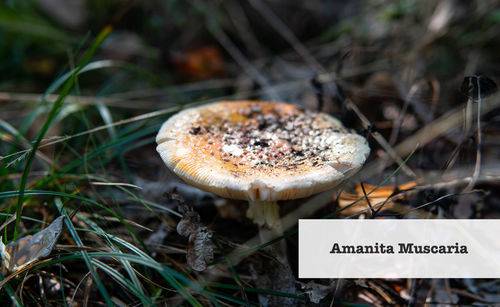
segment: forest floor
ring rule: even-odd
[[[500,95],[495,90],[500,78],[500,10],[497,1],[298,1],[255,0],[251,1],[57,1],[42,0],[0,3],[0,220],[3,241],[0,304],[96,306],[103,305],[260,305],[264,306],[339,305],[354,306],[500,304],[500,279],[298,279],[298,218],[457,219],[500,219]],[[288,102],[310,110],[329,113],[341,120],[348,128],[366,137],[372,150],[362,170],[336,188],[311,197],[279,203],[285,234],[269,242],[261,242],[258,227],[245,217],[247,202],[225,199],[190,186],[169,171],[156,151],[155,137],[162,123],[183,108],[223,100],[268,100]],[[272,246],[286,246],[286,260],[277,260]],[[195,233],[190,239],[178,233],[180,221]]]

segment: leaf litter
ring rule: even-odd
[[[212,240],[213,233],[207,227],[200,224],[200,215],[190,207],[184,204],[180,206],[183,214],[181,221],[177,225],[177,232],[182,236],[188,237],[188,244],[186,249],[187,253],[186,257],[188,266],[197,271],[203,271],[207,269],[207,264],[213,261],[214,257],[214,247]]]
[[[18,271],[32,263],[50,254],[61,233],[64,216],[59,216],[45,229],[33,235],[28,235],[6,245],[5,246],[0,237],[0,253],[2,257],[2,265],[4,269],[10,272]]]

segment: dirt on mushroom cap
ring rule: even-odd
[[[326,114],[306,111],[289,104],[252,101],[238,101],[236,102],[221,102],[185,110],[170,118],[162,127],[157,137],[158,151],[169,168],[186,181],[196,186],[224,197],[240,199],[272,201],[305,197],[335,186],[345,175],[353,173],[363,164],[369,152],[369,148],[364,137],[351,133],[336,119]]]

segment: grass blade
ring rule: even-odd
[[[89,270],[92,276],[92,277],[108,306],[113,306],[112,301],[105,287],[97,273],[92,262],[92,260],[87,251],[83,250],[80,251],[81,255]],[[77,246],[84,247],[84,246],[77,232],[67,214],[60,199],[56,198],[55,203],[56,207],[57,207],[61,214],[66,216],[65,223],[71,235]]]
[[[20,194],[17,203],[16,210],[17,216],[14,228],[14,241],[17,237],[20,220],[20,216],[22,215],[22,211],[24,196],[24,192],[26,185],[27,179],[33,159],[44,136],[48,130],[53,120],[57,114],[65,98],[73,87],[77,72],[87,64],[104,40],[112,31],[112,27],[106,26],[99,34],[90,47],[85,53],[80,60],[76,71],[74,71],[69,79],[65,83],[58,98],[54,103],[43,126],[42,127],[32,147],[32,149],[29,153],[26,161],[25,168],[21,177],[19,189]]]

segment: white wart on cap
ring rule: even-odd
[[[365,139],[359,135],[351,133],[336,119],[326,114],[306,111],[290,104],[252,101],[235,101],[209,104],[184,110],[173,116],[163,124],[156,138],[158,144],[157,149],[166,165],[176,174],[191,185],[227,198],[255,201],[274,201],[301,198],[332,188],[346,177],[351,175],[362,166],[370,150]]]

